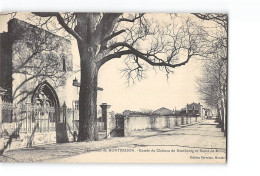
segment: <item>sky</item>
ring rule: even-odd
[[[127,81],[120,69],[124,68],[123,58],[111,60],[101,67],[98,77],[98,86],[103,88],[104,90],[98,92],[98,105],[102,103],[107,103],[111,105],[110,110],[119,113],[123,112],[125,110],[130,110],[139,111],[143,109],[150,109],[155,110],[164,107],[171,109],[180,109],[186,106],[187,103],[198,102],[202,103],[197,92],[196,85],[196,77],[200,76],[201,72],[200,70],[203,63],[203,61],[193,58],[185,65],[174,69],[174,73],[167,79],[165,72],[161,71],[155,72],[150,66],[148,71],[146,72],[147,78],[139,82],[138,81],[133,85],[128,86],[126,82]],[[79,54],[77,48],[77,44],[74,39],[72,42],[74,68],[76,68],[79,63]],[[7,31],[7,22],[9,18],[5,16],[0,16],[0,23],[1,27],[0,32]],[[25,15],[17,15],[16,18],[25,20]],[[80,77],[80,72],[73,76],[79,79]]]
[[[126,109],[133,110],[150,109],[155,110],[164,107],[171,109],[180,109],[184,107],[188,103],[196,102],[200,102],[199,97],[196,90],[196,77],[200,76],[201,61],[193,59],[186,65],[175,69],[173,74],[167,79],[165,72],[156,72],[152,69],[149,70],[147,74],[147,78],[128,87],[126,83],[126,79],[119,70],[125,66],[120,59],[115,59],[105,64],[101,69],[99,73],[99,80],[98,82],[100,87],[104,88],[103,92],[99,93],[99,95],[103,101],[111,105],[111,109],[115,110],[116,112],[120,112]]]

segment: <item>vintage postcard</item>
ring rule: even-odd
[[[59,163],[227,163],[227,93],[228,61],[228,15],[224,13],[133,13],[25,12],[1,12],[0,18],[0,162],[34,162]]]

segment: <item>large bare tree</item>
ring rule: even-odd
[[[77,40],[79,55],[80,53],[81,81],[79,99],[79,130],[78,141],[98,140],[98,136],[96,124],[97,120],[97,90],[98,72],[102,65],[111,60],[117,58],[124,58],[126,63],[126,68],[124,70],[129,80],[140,79],[143,77],[143,72],[147,69],[146,65],[150,65],[154,67],[158,67],[165,70],[167,74],[171,73],[174,68],[187,64],[192,57],[196,57],[202,56],[209,51],[207,41],[209,36],[202,26],[196,24],[189,15],[185,14],[181,15],[168,14],[169,20],[163,23],[165,15],[160,14],[156,15],[139,13],[135,14],[109,13],[75,13],[35,12],[34,15],[44,19],[46,25],[49,21],[56,20],[60,26],[57,27],[63,29]],[[156,16],[161,17],[156,19]]]

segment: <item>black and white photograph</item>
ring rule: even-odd
[[[226,163],[227,158],[228,94],[228,13],[137,13],[49,12],[1,12],[0,17],[0,126],[0,162],[7,162],[82,163]]]

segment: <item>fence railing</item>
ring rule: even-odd
[[[7,102],[2,102],[1,104],[2,120],[1,125],[2,123],[2,130],[6,133],[10,134],[14,132],[18,134],[21,133],[27,133],[38,132],[42,133],[51,132],[55,132],[57,123],[66,123],[70,126],[70,130],[77,131],[78,129],[78,110],[71,108],[67,108],[65,104],[61,108],[35,105],[30,103],[22,104],[15,104]]]
[[[16,135],[23,133],[32,133],[37,132],[42,133],[55,132],[57,128],[57,123],[66,123],[66,130],[73,135],[74,131],[78,133],[79,125],[79,110],[74,108],[68,108],[65,103],[59,108],[55,107],[51,107],[35,105],[31,103],[20,104],[16,104],[7,102],[2,102],[0,107],[2,114],[2,122],[0,123],[2,131],[7,134],[12,134],[14,131]],[[97,122],[97,130],[102,131],[105,129],[104,122]]]

